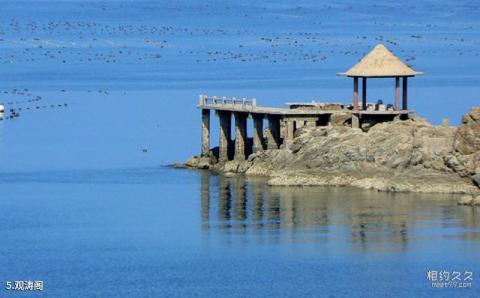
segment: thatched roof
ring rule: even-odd
[[[342,73],[338,73],[338,75],[353,77],[385,77],[408,76],[412,76],[424,74],[420,72],[417,72],[405,64],[382,44],[378,44],[372,51],[365,56],[355,65],[346,72]]]

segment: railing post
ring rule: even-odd
[[[256,98],[253,98],[252,101],[252,109],[256,109]]]

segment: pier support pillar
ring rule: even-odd
[[[208,156],[210,151],[210,110],[208,109],[202,109],[202,140],[201,155],[204,156]]]
[[[253,135],[253,152],[256,153],[258,152],[263,151],[264,147],[263,146],[263,115],[255,114],[252,116],[254,124]]]
[[[305,120],[297,120],[295,122],[296,124],[296,128],[299,129],[303,127],[305,123]]]
[[[267,131],[267,135],[268,149],[278,149],[280,144],[280,125],[279,116],[269,115],[267,116],[269,127]]]
[[[293,141],[294,137],[295,125],[294,121],[287,121],[287,132],[286,137],[287,141],[287,145]]]
[[[408,77],[403,77],[403,99],[402,108],[403,110],[407,110],[408,108],[408,82],[407,84]]]
[[[235,122],[235,129],[236,133],[235,144],[235,153],[234,158],[237,160],[245,160],[246,156],[245,152],[247,135],[247,114],[245,113],[236,112],[235,114],[234,112]]]
[[[360,122],[359,115],[357,114],[352,114],[352,120],[351,118],[352,128],[360,128]]]
[[[219,137],[220,135],[219,146],[219,161],[222,162],[228,161],[228,153],[229,145],[231,138],[231,112],[223,111],[218,111],[218,113],[220,124],[220,130]]]

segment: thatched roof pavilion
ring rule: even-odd
[[[343,73],[337,73],[340,75],[354,78],[354,109],[359,109],[358,102],[358,78],[362,78],[362,109],[366,110],[366,86],[367,78],[395,78],[395,109],[400,111],[400,77],[403,77],[403,102],[402,109],[407,111],[407,81],[408,77],[412,77],[423,74],[414,70],[403,62],[390,51],[383,44],[378,44],[373,50],[364,57],[355,65],[347,71]]]

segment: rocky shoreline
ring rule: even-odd
[[[279,149],[266,150],[256,154],[251,154],[246,161],[230,161],[219,164],[215,155],[216,149],[212,149],[209,156],[191,158],[182,166],[199,169],[207,169],[232,175],[238,173],[267,176],[269,185],[282,186],[353,186],[365,189],[373,189],[381,191],[402,192],[452,193],[467,194],[473,197],[480,194],[480,108],[473,108],[469,113],[465,114],[459,127],[450,127],[446,124],[436,127],[420,117],[414,116],[407,120],[380,123],[370,127],[356,128],[349,127],[340,122],[327,127],[304,127],[298,130],[292,143]]]

